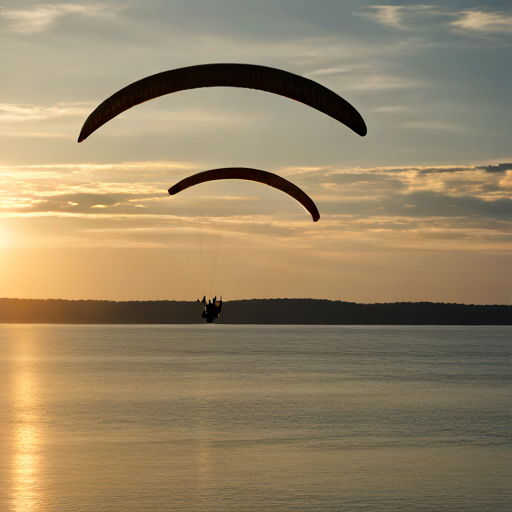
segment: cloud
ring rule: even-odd
[[[357,13],[380,24],[402,30],[409,30],[443,28],[448,30],[452,29],[472,35],[495,35],[512,34],[512,15],[503,12],[477,9],[457,11],[430,5],[408,5],[404,6],[382,5],[374,5],[362,8]]]
[[[285,168],[287,179],[311,191],[311,195],[327,192],[331,202],[337,195],[339,199],[345,196],[380,198],[383,194],[386,200],[396,200],[402,197],[404,201],[407,195],[422,191],[427,191],[441,194],[447,198],[464,196],[473,197],[483,201],[493,201],[503,199],[512,199],[506,178],[500,173],[488,173],[489,166],[450,166],[428,167],[387,167],[343,169],[327,168],[306,172],[299,167],[295,173],[292,167]]]
[[[333,75],[345,73],[348,73],[352,71],[352,68],[346,67],[334,67],[332,68],[325,68],[312,71],[308,73],[308,76],[313,76],[311,77],[318,76],[329,75]]]
[[[460,12],[457,20],[450,23],[451,26],[468,32],[494,34],[512,34],[512,15],[501,12],[482,11],[477,9]]]
[[[368,6],[366,11],[361,11],[361,13],[370,18],[371,18],[380,23],[399,28],[403,28],[404,14],[402,6],[382,5],[384,6]]]
[[[465,196],[489,202],[504,199],[512,199],[512,196],[508,190],[500,185],[501,176],[497,174],[490,174],[486,171],[486,167],[470,166],[464,167],[419,168],[404,170],[397,175],[396,179],[400,179],[407,185],[406,193],[414,193],[420,191],[426,191],[438,193],[450,198]]]
[[[510,189],[512,194],[512,170],[507,170],[506,173],[505,177],[499,181],[499,186],[504,189]]]
[[[99,3],[87,5],[81,4],[49,4],[37,5],[29,10],[2,10],[0,14],[4,18],[10,21],[10,30],[24,34],[39,32],[47,29],[53,25],[59,20],[67,16],[78,16],[92,18],[107,18],[112,16],[113,13],[119,9]]]
[[[374,70],[366,69],[353,70],[351,73],[344,72],[320,73],[322,70],[305,73],[305,77],[313,77],[321,75],[325,75],[332,81],[338,82],[344,91],[359,91],[366,92],[389,91],[424,87],[426,83],[419,80]]]
[[[76,139],[76,119],[85,119],[94,106],[86,103],[74,102],[66,103],[60,102],[49,106],[24,103],[0,103],[0,137],[19,138]],[[69,129],[72,124],[73,128]]]
[[[414,110],[411,106],[407,105],[387,105],[385,106],[374,107],[372,110],[374,112],[388,114],[386,113],[395,114],[409,113]]]
[[[37,105],[25,104],[16,104],[0,103],[0,122],[5,121],[28,121],[48,119],[58,118],[70,116],[78,116],[82,117],[88,115],[92,107],[81,103],[59,103],[51,107]]]
[[[413,122],[405,123],[404,126],[408,128],[424,129],[429,130],[443,131],[462,132],[468,132],[468,127],[459,125],[453,123],[441,121],[419,121],[417,122]]]
[[[425,84],[422,82],[408,78],[381,73],[360,73],[358,77],[354,77],[343,85],[346,90],[369,91],[394,90],[423,87]]]
[[[488,172],[501,172],[512,171],[512,163],[506,163],[502,164],[498,164],[485,166],[483,168]]]
[[[59,164],[29,165],[0,165],[0,177],[5,179],[6,183],[15,179],[20,180],[49,179],[55,179],[57,183],[62,183],[63,176],[76,176],[77,180],[87,181],[93,179],[98,182],[105,180],[114,181],[121,178],[125,183],[135,181],[141,184],[147,183],[148,176],[162,175],[160,177],[179,176],[189,173],[197,168],[196,164],[190,162],[170,161],[160,160],[162,161],[138,161],[107,164],[86,163],[82,164],[67,163]]]
[[[455,15],[444,9],[441,9],[436,6],[422,5],[396,6],[392,5],[375,5],[365,7],[357,11],[356,13],[384,25],[403,30],[408,30],[422,26],[437,24],[442,21]]]

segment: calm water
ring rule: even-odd
[[[510,511],[512,500],[512,403],[511,328],[504,327],[332,327],[178,326],[100,326],[0,325],[0,511],[253,511]]]

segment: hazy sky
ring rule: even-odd
[[[362,302],[425,301],[510,304],[512,297],[512,10],[510,2],[443,1],[442,5],[326,0],[223,0],[63,2],[44,3],[20,0],[3,0],[0,15],[0,297],[132,300],[195,299],[202,294],[223,293],[224,299],[286,297],[310,297]],[[103,100],[125,85],[151,74],[184,66],[216,62],[254,63],[284,69],[319,82],[348,100],[364,116],[369,132],[363,139],[336,121],[297,102],[259,91],[219,88],[181,92],[140,105],[109,122],[80,145],[75,141],[86,117]],[[171,198],[166,190],[181,178],[206,169],[230,166],[254,167],[277,173],[299,185],[316,203],[322,216],[318,224],[289,197],[262,185],[241,182],[204,184]]]

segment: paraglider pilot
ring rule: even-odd
[[[201,302],[205,306],[202,314],[202,318],[206,319],[207,323],[213,323],[219,316],[222,309],[222,296],[219,302],[215,296],[212,304],[212,300],[208,300],[208,305],[206,302],[206,297],[204,296]]]

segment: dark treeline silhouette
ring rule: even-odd
[[[225,302],[221,316],[217,322],[224,324],[307,324],[330,325],[512,325],[512,306],[500,305],[471,305],[422,302],[414,303],[361,304],[336,301],[308,299],[256,299]],[[2,298],[0,302],[0,323],[58,323],[81,324],[195,324],[205,322],[201,317],[203,306],[195,302],[159,301],[137,301],[121,302],[90,300],[73,301],[48,299],[44,300]]]

